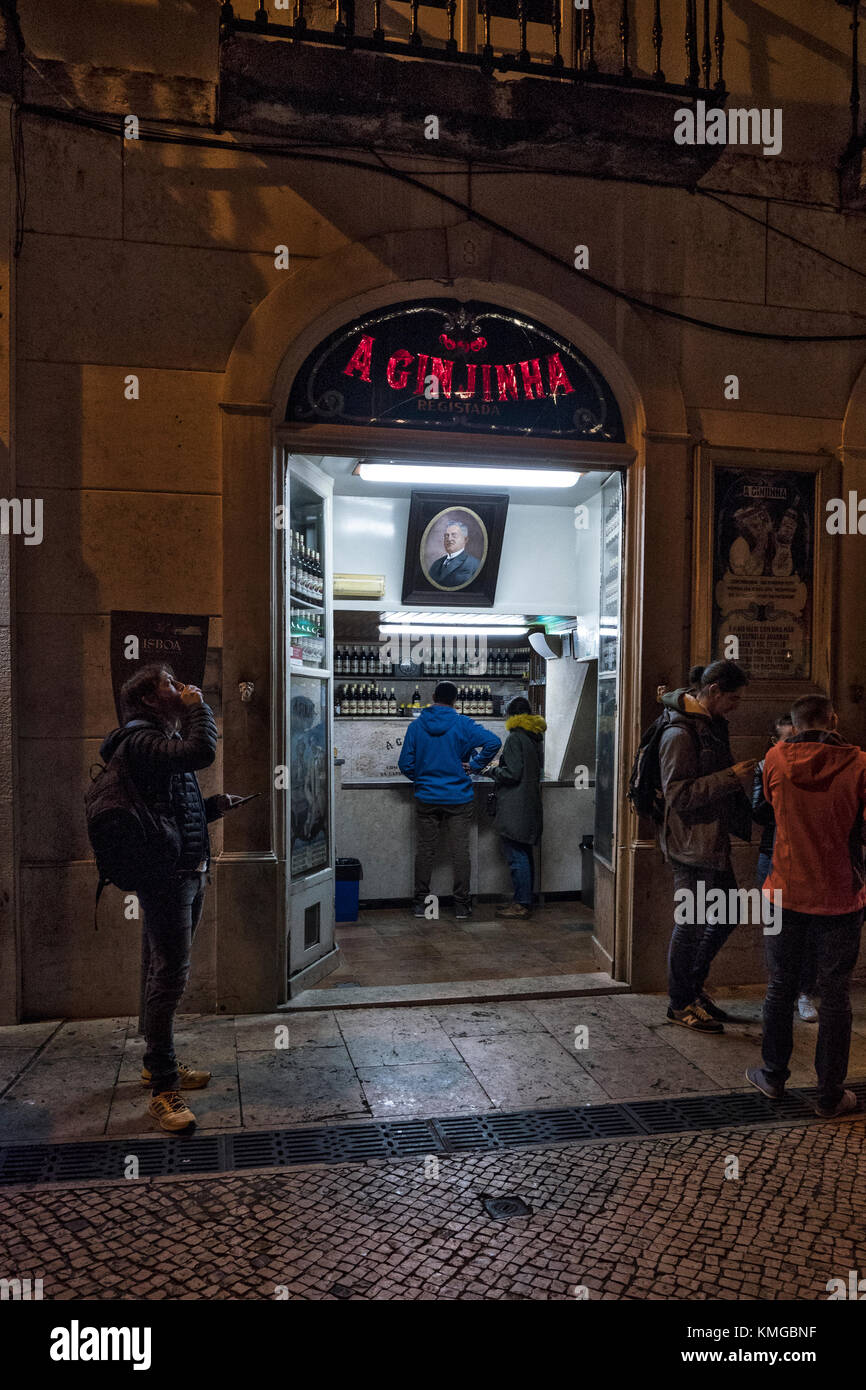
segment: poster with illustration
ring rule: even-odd
[[[713,645],[714,658],[734,655],[753,680],[804,680],[810,677],[813,607],[815,477],[810,472],[769,469],[765,471],[717,467],[714,471]],[[737,638],[736,648],[728,639]]]
[[[290,707],[291,778],[290,828],[291,848],[291,876],[296,878],[325,867],[329,861],[328,824],[328,789],[326,683],[320,680],[292,677]]]

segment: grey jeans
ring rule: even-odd
[[[185,990],[189,975],[191,945],[201,914],[205,890],[206,874],[198,872],[170,876],[139,891],[138,896],[144,915],[143,930],[149,955],[149,963],[144,995],[144,1014],[140,1027],[145,1039],[144,1065],[151,1073],[151,1087],[153,1094],[177,1089],[179,1081],[173,1035],[174,1015]]]

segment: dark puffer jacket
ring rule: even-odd
[[[762,827],[759,854],[763,855],[772,856],[776,830],[774,810],[764,795],[763,775],[765,759],[758,762],[755,770],[753,782],[752,805],[752,812],[755,822]]]
[[[659,829],[660,848],[667,859],[690,865],[722,869],[730,865],[730,832],[749,842],[752,825],[751,804],[732,768],[734,761],[730,747],[727,721],[718,715],[712,719],[691,691],[679,690],[662,696],[667,722],[660,739],[659,752],[662,791],[665,802],[664,822]]]
[[[203,800],[195,772],[211,765],[216,755],[218,732],[210,707],[203,703],[185,708],[179,730],[167,735],[163,724],[156,718],[132,722],[108,734],[99,751],[103,761],[108,761],[121,742],[125,742],[129,769],[141,794],[149,806],[173,819],[178,831],[180,853],[174,870],[178,872],[193,872],[201,862],[209,862],[210,848],[207,824],[221,816],[217,796]]]
[[[497,808],[493,827],[505,838],[525,844],[537,844],[542,832],[542,799],[540,785],[542,770],[542,739],[547,724],[540,715],[520,714],[506,720],[508,734],[498,765],[490,770],[497,785]]]

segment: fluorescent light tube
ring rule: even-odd
[[[502,486],[548,488],[571,488],[582,476],[581,472],[509,467],[448,466],[361,462],[356,471],[363,480],[374,482],[443,484],[456,487],[467,486]]]
[[[524,636],[527,631],[527,627],[450,627],[436,626],[434,635],[487,636],[504,636],[513,637]],[[419,634],[425,633],[433,635],[433,630],[427,625],[393,624],[395,625],[379,625],[379,634],[388,635],[400,633]]]

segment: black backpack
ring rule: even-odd
[[[99,873],[94,912],[94,927],[99,899],[106,884],[111,883],[122,891],[137,891],[147,879],[156,873],[170,871],[179,858],[181,849],[180,832],[170,806],[156,808],[148,806],[136,785],[128,764],[125,737],[117,746],[105,765],[99,764],[84,795],[87,830]],[[148,723],[144,720],[134,720],[124,727],[127,736]]]
[[[660,826],[664,820],[664,799],[662,795],[659,751],[662,734],[669,725],[668,713],[664,711],[647,729],[642,736],[629,779],[627,796],[633,809],[638,815],[650,818]],[[692,731],[697,742],[697,730]]]

